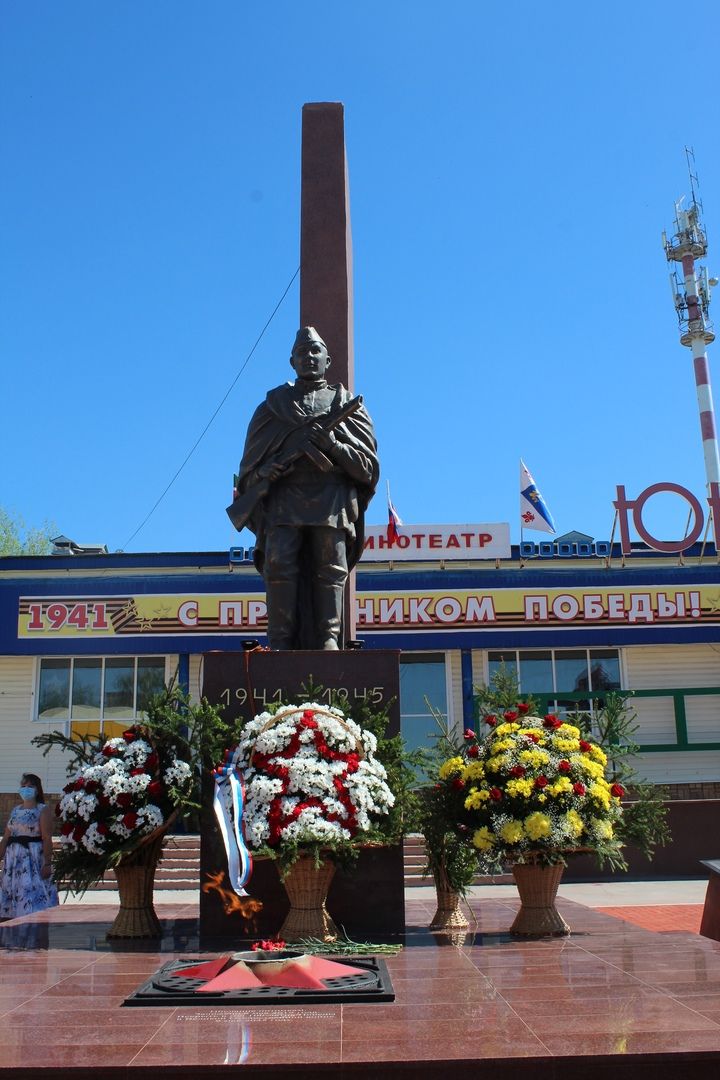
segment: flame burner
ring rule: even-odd
[[[350,963],[340,963],[323,956],[314,956],[290,949],[275,953],[247,952],[225,955],[216,958],[168,962],[124,1000],[124,1006],[195,1005],[240,1004],[244,1005],[342,1003],[392,1002],[395,997],[387,967],[382,959],[376,957],[352,959]]]

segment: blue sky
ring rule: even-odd
[[[200,434],[298,265],[301,107],[305,101],[341,100],[345,103],[354,244],[356,385],[373,416],[395,504],[406,523],[509,521],[518,540],[518,458],[526,459],[562,533],[573,528],[608,539],[617,482],[632,496],[656,481],[672,480],[703,496],[705,478],[690,352],[680,346],[659,233],[672,225],[674,200],[688,190],[684,145],[695,149],[710,245],[709,269],[720,264],[720,153],[712,52],[720,30],[718,6],[701,0],[685,18],[676,4],[481,2],[243,2],[239,0],[29,3],[7,0],[0,13],[0,290],[0,344],[3,360],[0,504],[36,525],[48,518],[73,539],[124,547]],[[297,281],[213,425],[175,485],[127,550],[221,550],[239,539],[224,515],[249,416],[268,388],[289,378],[288,356],[298,321]],[[644,521],[665,539],[683,533],[688,509],[670,495],[651,501]],[[370,522],[386,521],[384,487],[370,508]],[[710,346],[711,370],[720,396],[720,369]]]

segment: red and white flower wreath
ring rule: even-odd
[[[263,713],[244,727],[234,758],[245,779],[246,797],[243,826],[250,849],[281,846],[286,841],[291,843],[351,841],[369,830],[374,818],[388,813],[395,800],[386,782],[386,770],[376,758],[377,742],[373,734],[363,729],[338,709],[323,707],[316,703],[306,703],[299,706],[284,706],[274,714]]]

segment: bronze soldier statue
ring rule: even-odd
[[[377,485],[379,468],[373,424],[359,397],[354,399],[342,385],[329,385],[325,377],[331,361],[324,341],[313,327],[303,327],[297,333],[290,360],[297,376],[295,381],[270,390],[250,421],[233,504],[227,510],[238,530],[246,525],[256,534],[254,564],[266,580],[269,644],[272,649],[338,649],[342,646],[343,596],[348,573],[358,561],[364,544],[364,513]]]

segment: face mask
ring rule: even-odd
[[[18,789],[18,793],[21,798],[25,800],[29,800],[34,799],[37,793],[37,789],[33,786],[22,786]]]

